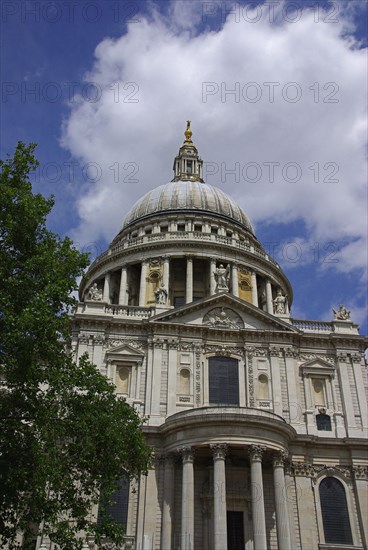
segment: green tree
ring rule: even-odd
[[[41,194],[33,194],[29,174],[39,165],[33,154],[35,144],[27,146],[20,142],[15,151],[14,157],[0,163],[0,381],[0,547],[9,549],[34,547],[33,542],[40,528],[63,549],[72,550],[80,548],[82,543],[78,534],[81,530],[99,536],[105,536],[117,543],[121,542],[122,530],[106,514],[98,524],[90,518],[91,506],[99,502],[101,487],[107,503],[123,470],[132,478],[147,471],[150,453],[141,430],[142,421],[133,409],[123,400],[115,398],[113,385],[84,356],[77,365],[70,351],[70,314],[76,302],[71,293],[77,289],[76,278],[82,275],[89,258],[72,247],[71,239],[58,237],[46,228],[46,218],[54,203],[53,198],[45,199]],[[17,532],[24,533],[23,543],[16,540]]]

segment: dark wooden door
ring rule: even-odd
[[[227,511],[227,534],[228,550],[244,550],[245,546],[244,533],[244,521],[243,512],[235,511]]]

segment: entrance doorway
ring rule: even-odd
[[[239,511],[227,511],[227,536],[228,550],[244,550],[245,545],[244,534],[244,516],[243,512]]]

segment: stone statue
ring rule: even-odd
[[[215,270],[214,275],[215,280],[217,284],[216,285],[216,292],[223,291],[229,291],[230,268],[230,267],[229,263],[225,269],[224,264],[220,264],[218,268]]]
[[[346,306],[340,305],[338,310],[333,309],[334,316],[335,320],[350,320],[350,313],[352,313],[345,308],[345,307]]]
[[[160,287],[157,288],[154,293],[155,295],[155,299],[157,304],[162,304],[160,305],[166,304],[168,294],[166,289],[164,285],[164,283],[161,283]]]
[[[102,293],[98,288],[96,281],[89,289],[88,292],[88,297],[90,300],[97,301],[101,301],[102,299]]]
[[[261,309],[264,311],[267,311],[267,299],[265,290],[264,289],[261,293],[260,298]]]
[[[281,289],[279,288],[277,292],[277,295],[273,301],[274,309],[274,313],[277,314],[286,314],[288,305],[288,303],[287,305],[288,299],[287,295],[284,296]]]

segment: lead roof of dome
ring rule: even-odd
[[[123,229],[130,225],[137,220],[142,219],[167,212],[180,211],[200,211],[221,216],[241,224],[248,230],[254,234],[254,230],[248,218],[238,204],[221,190],[210,185],[196,181],[172,181],[172,182],[162,185],[150,191],[137,201],[125,218],[122,227]]]

